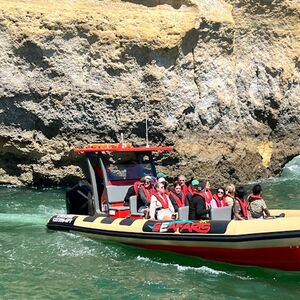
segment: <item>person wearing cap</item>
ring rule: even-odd
[[[191,184],[188,188],[188,191],[185,196],[186,200],[186,202],[190,204],[191,198],[195,191],[197,191],[197,188],[199,184],[199,181],[195,179],[193,180],[192,180]]]
[[[151,197],[154,191],[153,185],[151,180],[151,176],[146,175],[140,179],[140,183],[138,187],[137,198],[137,208],[138,212],[146,212],[148,209],[150,205]]]
[[[192,180],[192,185],[194,190],[192,196],[190,200],[190,213],[189,217],[191,220],[195,220],[208,219],[208,214],[210,213],[210,209],[206,209],[206,203],[203,194],[203,192],[206,186],[206,184],[204,181],[200,181],[197,186],[195,181],[193,182]]]
[[[160,172],[158,173],[157,174],[157,180],[159,180],[161,178],[166,178],[166,175],[164,173]]]

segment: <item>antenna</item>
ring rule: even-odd
[[[146,143],[146,147],[149,147],[148,131],[148,110],[147,99],[145,96],[145,116],[146,114],[145,123],[145,127]]]
[[[124,148],[124,142],[123,133],[121,133],[121,147]]]

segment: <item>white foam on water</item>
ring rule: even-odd
[[[47,220],[47,217],[43,215],[33,214],[22,214],[18,213],[14,214],[8,213],[0,213],[0,223],[2,222],[6,222],[20,224],[38,224],[38,225],[42,224],[46,224]]]
[[[209,274],[213,276],[217,276],[224,275],[241,279],[242,280],[250,280],[254,279],[248,276],[242,276],[234,274],[231,274],[226,272],[213,269],[209,267],[205,266],[198,267],[184,266],[177,264],[165,263],[154,261],[146,257],[138,256],[136,259],[139,261],[150,262],[154,264],[157,264],[161,266],[172,266],[174,267],[180,272],[192,271],[204,274]]]

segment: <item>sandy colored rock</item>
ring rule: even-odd
[[[300,84],[300,3],[296,0],[264,0],[255,1],[233,0],[149,0],[145,1],[129,0],[55,0],[8,1],[0,0],[0,44],[1,48],[0,93],[0,183],[47,185],[65,184],[83,176],[81,168],[84,162],[82,157],[72,152],[73,148],[93,142],[117,142],[123,132],[126,141],[143,144],[145,135],[145,117],[148,112],[150,143],[156,145],[175,145],[175,153],[158,155],[159,169],[173,176],[182,173],[188,177],[207,178],[214,184],[232,182],[245,182],[280,174],[285,163],[300,153]]]

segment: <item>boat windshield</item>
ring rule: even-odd
[[[154,176],[153,172],[154,170],[153,165],[150,158],[148,154],[141,154],[137,157],[132,157],[128,160],[128,155],[124,155],[124,153],[115,153],[115,155],[109,158],[109,162],[105,164],[108,180],[112,181],[117,180],[136,180],[146,175]]]

